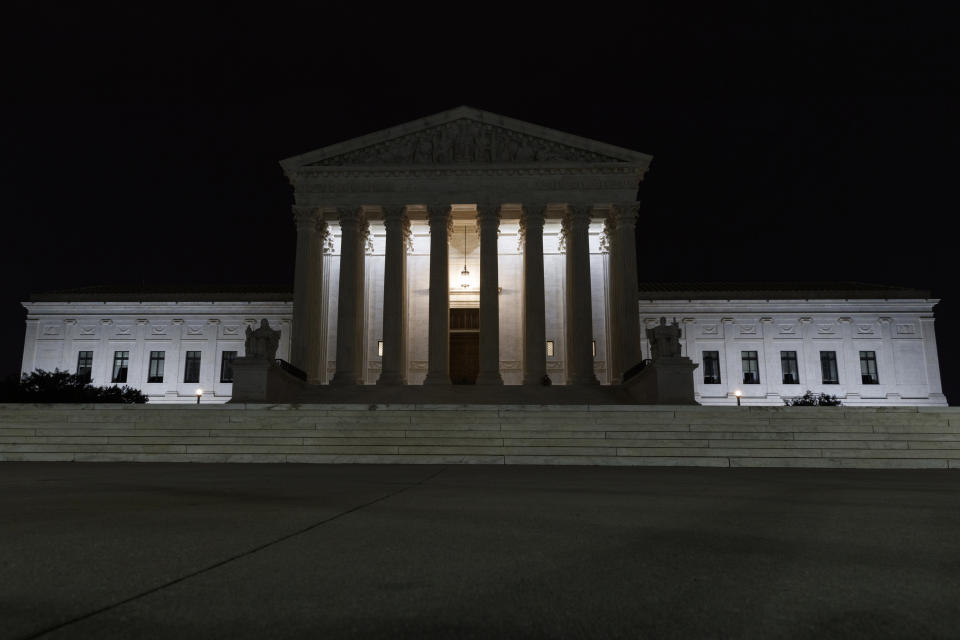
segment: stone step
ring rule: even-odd
[[[202,405],[198,406],[64,405],[0,405],[0,460],[247,462],[562,464],[633,465],[850,467],[854,468],[960,468],[960,410],[942,409],[935,411],[835,408],[617,407],[610,405],[521,406],[381,405],[352,405]]]

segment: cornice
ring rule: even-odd
[[[525,166],[507,165],[497,166],[493,165],[467,166],[462,165],[417,167],[410,165],[400,165],[393,167],[308,166],[299,168],[295,175],[296,181],[322,178],[417,177],[417,178],[479,176],[540,176],[563,175],[602,175],[617,174],[642,176],[646,170],[642,166],[626,163],[602,163],[585,166],[554,166],[543,164]]]

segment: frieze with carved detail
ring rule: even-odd
[[[498,126],[462,119],[322,160],[315,165],[428,164],[534,162],[623,162],[620,159],[509,130]]]

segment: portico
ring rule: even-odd
[[[298,240],[291,358],[313,384],[346,387],[376,383],[380,388],[405,385],[450,386],[451,345],[464,344],[450,328],[450,309],[475,309],[479,317],[476,386],[543,386],[546,382],[585,387],[619,382],[624,371],[640,361],[634,229],[638,212],[637,189],[651,156],[463,107],[286,160],[282,164],[294,188]]]

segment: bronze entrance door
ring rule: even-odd
[[[459,308],[450,310],[449,363],[450,376],[452,384],[475,384],[479,369],[479,309]]]

